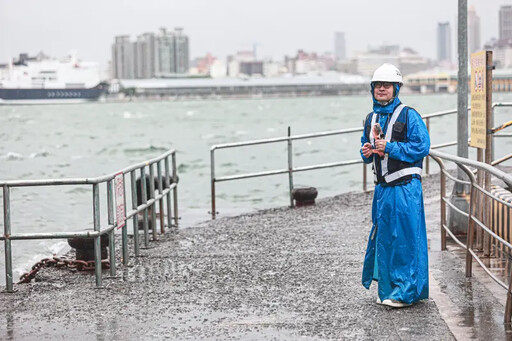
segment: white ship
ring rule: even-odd
[[[25,104],[60,103],[78,103],[97,100],[107,89],[107,84],[101,81],[98,63],[78,61],[74,54],[62,60],[51,59],[41,54],[31,59],[25,54],[21,54],[19,60],[0,67],[0,104]]]

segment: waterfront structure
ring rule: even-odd
[[[451,70],[433,69],[435,70],[425,71],[409,75],[404,77],[404,84],[410,91],[421,93],[455,93],[457,89],[458,70]],[[493,92],[512,92],[512,68],[507,69],[498,69],[493,71]]]
[[[437,61],[441,63],[448,64],[452,64],[452,52],[451,33],[450,22],[439,22],[437,30]]]
[[[335,60],[345,60],[346,58],[346,52],[345,33],[343,32],[335,32],[335,36],[334,49]]]
[[[126,79],[162,78],[175,77],[179,75],[187,74],[189,69],[189,38],[183,32],[183,28],[176,28],[174,32],[170,32],[161,27],[159,35],[149,32],[138,36],[133,43],[128,35],[117,36],[112,47],[112,77],[118,79]]]
[[[212,98],[226,97],[230,98],[261,97],[302,96],[329,96],[345,94],[359,94],[368,91],[369,78],[356,75],[345,75],[341,76],[336,73],[319,76],[305,76],[270,78],[226,78],[212,79],[208,78],[188,79],[148,79],[120,80],[120,91],[128,96],[164,98]]]
[[[477,14],[474,6],[470,6],[468,10],[467,22],[468,22],[467,26],[468,30],[468,53],[470,54],[477,51],[481,50],[482,46],[480,40],[480,19]]]
[[[512,40],[512,5],[506,5],[500,7],[499,16],[499,38],[501,41],[508,40]]]

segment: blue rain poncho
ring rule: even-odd
[[[378,295],[381,300],[390,299],[407,303],[411,303],[428,298],[429,287],[428,280],[428,254],[422,186],[419,176],[393,186],[378,183],[375,188],[372,209],[372,225],[365,257],[362,276],[362,284],[368,290],[373,280],[378,281]],[[429,135],[425,125],[419,114],[412,107],[408,109],[406,142],[387,142],[385,151],[390,159],[395,159],[411,163],[418,163],[429,153],[430,143]],[[379,104],[373,96],[373,85],[371,90],[374,104],[374,113],[379,113],[379,123],[386,134],[387,123],[395,108],[401,103],[398,97],[400,87],[395,84],[395,98],[385,106]],[[361,139],[361,146],[368,142],[367,135],[367,124]],[[361,151],[361,156],[366,163],[370,163],[377,154],[369,158],[365,158]]]

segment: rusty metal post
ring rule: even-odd
[[[6,292],[11,293],[13,292],[13,283],[12,260],[12,254],[11,241],[9,238],[11,234],[11,229],[10,206],[10,189],[7,185],[3,185],[3,197],[4,219],[4,236],[6,239],[4,240],[5,252],[5,262],[6,284]]]
[[[166,233],[165,232],[164,213],[163,196],[159,201],[159,209],[160,215],[159,213],[160,226],[160,230],[161,234],[162,234]],[[158,184],[158,191],[161,196],[163,192],[162,172],[161,167],[161,161],[160,159],[157,163]]]
[[[293,155],[292,145],[291,134],[291,128],[292,127],[288,126],[288,139],[287,143],[288,157],[288,169],[289,185],[289,189],[290,207],[294,207],[293,197],[292,192],[294,187],[293,180],[293,159],[292,161]]]
[[[157,240],[156,223],[156,204],[155,202],[150,206],[151,219],[152,237],[154,241]],[[154,176],[154,164],[149,164],[149,180],[150,178],[149,185],[149,198],[151,199],[155,199],[155,195]]]
[[[133,227],[134,243],[134,247],[135,255],[137,258],[140,254],[139,236],[138,223],[138,213],[136,213],[133,217]],[[131,191],[132,203],[132,209],[137,210],[138,206],[137,203],[137,199],[136,176],[136,171],[134,170],[130,172]]]
[[[102,275],[101,252],[101,236],[96,236],[94,239],[94,249],[95,267],[96,287],[101,289],[102,285]],[[100,216],[100,207],[99,188],[99,184],[95,183],[93,186],[93,216],[94,232],[100,232],[101,227]]]
[[[485,209],[484,205],[485,199],[485,195],[479,190],[476,195],[477,206],[484,209],[482,209],[477,212],[476,216],[478,220],[485,223],[484,216],[485,218]],[[482,250],[483,246],[483,239],[484,231],[480,226],[476,226],[475,231],[476,229],[476,249]],[[477,173],[477,184],[482,188],[484,188],[484,172],[478,168]],[[483,151],[481,148],[477,148],[477,162],[483,162]]]
[[[486,51],[486,140],[485,159],[485,163],[491,165],[493,152],[493,140],[491,130],[493,126],[492,91],[492,79],[493,59],[493,55],[492,51]],[[491,222],[491,199],[486,194],[485,199],[485,206],[484,210],[485,214],[485,218],[484,223],[488,228],[492,229]],[[484,250],[484,256],[490,256],[491,240],[491,236],[487,232],[484,236],[483,244]],[[491,175],[489,172],[485,172],[485,188],[489,193],[491,189]]]
[[[108,180],[106,184],[107,186],[107,203],[108,225],[110,226],[114,225],[114,203],[113,186],[112,188],[113,180]],[[110,270],[110,276],[115,277],[116,275],[115,251],[115,228],[109,232],[109,248]]]

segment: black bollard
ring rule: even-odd
[[[292,191],[292,197],[295,201],[295,205],[298,207],[314,205],[315,204],[315,200],[318,194],[318,192],[316,188],[312,187],[304,187],[300,188],[294,188]]]
[[[69,245],[76,250],[76,259],[86,261],[94,261],[94,237],[77,237],[75,238],[68,238],[67,240]],[[107,259],[108,255],[107,248],[109,244],[109,234],[104,234],[100,236],[101,254],[101,259]]]

